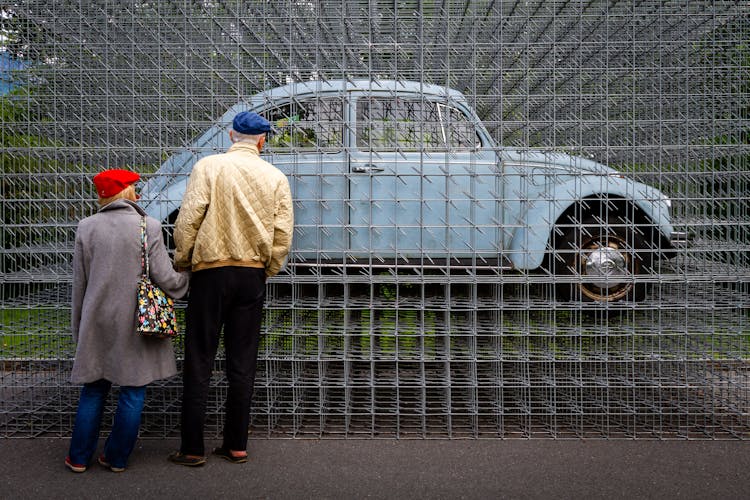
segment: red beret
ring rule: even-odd
[[[108,198],[114,196],[119,193],[124,189],[138,181],[141,177],[137,173],[130,171],[118,169],[111,169],[98,173],[93,179],[99,198]]]

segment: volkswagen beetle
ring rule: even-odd
[[[496,267],[553,274],[560,294],[564,299],[603,302],[642,299],[644,276],[654,273],[658,260],[673,256],[674,242],[684,236],[674,230],[670,218],[670,199],[655,188],[636,181],[603,164],[577,156],[557,152],[511,149],[497,146],[465,96],[449,88],[408,81],[343,81],[294,83],[262,92],[236,104],[188,147],[166,160],[142,190],[145,211],[169,227],[176,217],[192,166],[203,156],[224,151],[230,146],[228,132],[236,112],[254,110],[271,121],[273,129],[262,156],[288,175],[295,203],[295,233],[289,266],[325,267],[361,266],[373,269],[398,263],[422,267],[461,266],[476,269]]]

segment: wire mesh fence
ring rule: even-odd
[[[97,210],[90,177],[104,168],[129,168],[144,174],[142,206],[163,223],[167,242],[192,165],[202,156],[226,150],[232,115],[250,108],[269,118],[275,128],[263,154],[289,177],[295,197],[295,242],[286,270],[269,282],[251,431],[260,436],[306,437],[747,438],[750,432],[750,142],[750,9],[745,2],[531,2],[367,2],[239,1],[45,2],[30,0],[2,8],[2,157],[0,436],[67,436],[71,430],[79,388],[68,382],[75,347],[70,332],[70,264],[77,222]],[[176,377],[150,386],[141,435],[158,437],[178,435],[180,382]],[[219,358],[209,404],[209,426],[218,435],[226,386]],[[182,339],[177,339],[178,366],[182,358]]]

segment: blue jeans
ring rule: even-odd
[[[95,382],[84,384],[81,392],[69,453],[70,460],[76,464],[89,465],[96,451],[105,402],[112,384],[104,378]],[[104,449],[104,458],[111,466],[124,468],[137,440],[145,397],[146,386],[138,387],[121,386],[120,388],[117,408],[114,419],[112,430],[106,441]]]

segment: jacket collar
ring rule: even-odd
[[[228,152],[239,152],[239,151],[251,153],[259,156],[259,151],[256,145],[246,142],[241,141],[233,144],[228,150]]]
[[[133,211],[137,212],[140,216],[146,215],[146,212],[138,205],[134,202],[130,200],[122,199],[118,199],[100,208],[98,212],[113,211]]]

